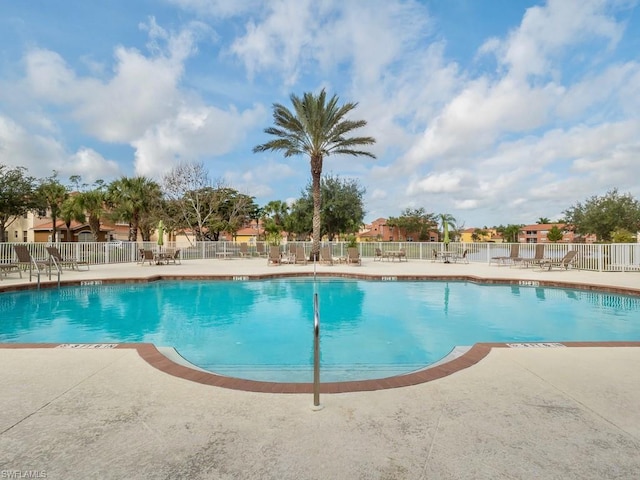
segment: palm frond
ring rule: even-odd
[[[267,134],[278,138],[253,148],[253,152],[274,151],[282,151],[287,156],[306,154],[312,158],[316,158],[331,154],[363,155],[375,158],[373,154],[352,147],[375,144],[374,137],[349,137],[348,135],[353,131],[366,126],[367,122],[363,120],[349,120],[345,118],[359,104],[351,102],[339,106],[339,99],[336,94],[329,98],[323,88],[317,96],[310,92],[306,92],[300,97],[294,94],[290,95],[292,110],[278,103],[273,104],[273,115],[274,125],[264,130]]]

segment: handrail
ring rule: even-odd
[[[320,360],[319,345],[320,323],[318,301],[318,294],[314,292],[314,381],[313,385],[314,399],[314,407],[320,407]]]
[[[39,291],[40,287],[40,269],[38,264],[35,260],[31,254],[29,254],[30,260],[31,261],[29,271],[29,280],[31,283],[32,275],[32,265],[35,266],[35,269],[37,273],[37,288]]]
[[[30,263],[29,268],[29,280],[31,283],[33,269],[35,268],[37,279],[37,288],[39,291],[41,284],[41,272],[40,265],[44,263],[41,260],[40,264],[29,252]],[[60,276],[61,274],[61,270],[60,266],[54,257],[50,256],[49,263],[49,280],[51,280],[51,271],[52,269],[51,264],[52,261],[55,266],[57,271],[58,279],[58,288],[60,288],[61,282]]]
[[[57,271],[58,281],[57,280],[58,285],[58,289],[60,289],[60,284],[61,268],[56,259],[54,256],[50,256],[49,271],[49,280],[51,280],[51,263],[52,261],[55,266]]]

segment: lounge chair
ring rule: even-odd
[[[177,264],[181,264],[181,260],[180,255],[181,249],[176,249],[174,252],[165,254],[164,259],[168,265],[170,263]]]
[[[452,261],[456,263],[459,261],[467,264],[469,263],[468,256],[468,251],[466,248],[461,255],[456,255],[452,257]]]
[[[282,263],[282,259],[281,255],[280,248],[279,246],[270,246],[269,251],[269,253],[267,259],[267,265],[281,265]]]
[[[288,244],[286,248],[286,252],[283,259],[283,263],[287,263],[294,264],[296,263],[296,246],[292,244]]]
[[[331,253],[331,247],[329,246],[325,246],[320,248],[320,262],[332,265],[334,264],[334,259]]]
[[[539,243],[535,247],[534,257],[529,258],[525,257],[520,257],[513,259],[513,264],[522,267],[526,267],[539,265],[544,259],[545,248],[545,244]]]
[[[511,248],[509,256],[501,256],[491,257],[489,264],[490,265],[493,261],[499,265],[506,265],[515,261],[519,258],[519,247],[520,247],[519,243],[511,243]]]
[[[149,265],[153,265],[157,264],[157,260],[156,256],[152,250],[149,250],[145,249],[142,251],[143,255],[141,265],[144,265],[146,261],[147,263],[148,261]]]
[[[389,260],[389,255],[380,248],[375,248],[374,262],[375,261],[381,261],[385,259]]]
[[[248,244],[245,242],[244,242],[240,244],[239,249],[239,253],[240,257],[249,257],[250,255]]]
[[[563,258],[559,260],[547,259],[542,260],[539,264],[541,270],[546,269],[550,271],[553,267],[569,270],[569,266],[573,268],[576,265],[578,250],[570,250],[565,254]]]
[[[289,244],[282,248],[285,250],[280,252],[280,264],[296,264],[296,250],[294,244]]]
[[[304,247],[303,245],[297,245],[295,252],[295,263],[298,264],[302,264],[306,265],[307,263],[307,258]]]
[[[404,248],[402,248],[398,250],[395,255],[398,259],[400,263],[404,258],[404,261],[408,261],[406,254],[406,252]]]
[[[60,266],[60,268],[68,267],[74,270],[80,270],[80,266],[84,266],[89,271],[89,266],[88,262],[84,261],[79,261],[75,259],[63,258],[60,253],[57,247],[46,247],[47,252],[48,252],[50,257],[54,259],[56,263]]]
[[[256,251],[258,256],[267,256],[267,253],[265,249],[265,245],[264,242],[257,242],[256,245]]]
[[[349,264],[361,265],[362,264],[360,255],[359,251],[357,247],[348,247],[347,252],[346,263]]]
[[[47,261],[40,260],[36,260],[33,258],[26,245],[14,245],[13,247],[15,252],[18,259],[15,263],[21,268],[25,270],[29,269],[30,273],[34,266],[38,270],[41,268],[48,269],[49,265]]]
[[[19,273],[21,279],[22,277],[22,273],[20,268],[18,264],[13,262],[10,262],[6,263],[0,263],[0,279],[2,279],[2,276],[7,276],[9,272],[15,271]]]

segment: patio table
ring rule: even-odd
[[[457,254],[454,252],[445,251],[447,252],[439,252],[437,255],[439,259],[440,257],[443,261],[443,263],[451,263],[451,260],[457,257]]]
[[[385,252],[388,256],[392,262],[396,257],[401,262],[403,257],[406,260],[406,252],[405,252],[401,250],[390,250],[392,251],[387,251]]]

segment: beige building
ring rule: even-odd
[[[502,235],[492,228],[484,229],[476,227],[472,227],[464,230],[460,233],[460,241],[465,243],[480,242],[485,242],[502,243],[503,239]]]

